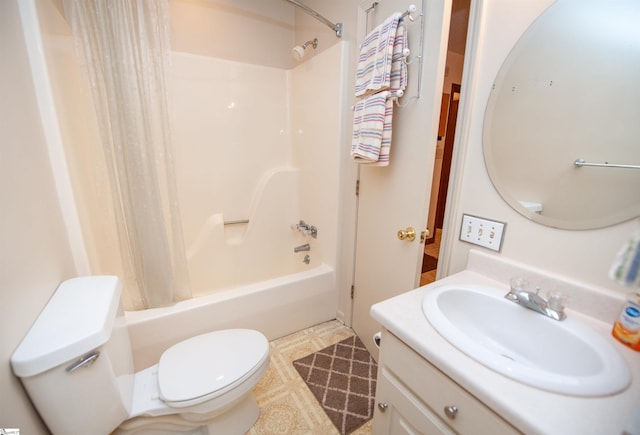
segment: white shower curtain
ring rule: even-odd
[[[122,258],[125,275],[125,308],[140,309],[162,306],[190,297],[184,245],[180,224],[180,218],[173,164],[168,96],[166,81],[170,64],[168,0],[65,0],[65,13],[72,26],[80,56],[86,65],[92,92],[112,190]]]

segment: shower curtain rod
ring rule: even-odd
[[[343,23],[333,23],[318,13],[314,10],[300,2],[296,0],[284,0],[290,3],[301,8],[307,13],[323,23],[335,31],[336,35],[339,39],[342,35],[343,27]]]

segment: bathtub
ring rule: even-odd
[[[322,264],[303,271],[280,277],[195,297],[189,300],[180,302],[172,306],[125,313],[133,352],[135,369],[140,370],[158,362],[162,352],[172,345],[189,337],[214,330],[233,328],[247,328],[259,330],[270,340],[281,337],[319,323],[336,318],[337,308],[337,294],[335,272],[329,265]]]

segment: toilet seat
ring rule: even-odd
[[[262,367],[269,357],[269,345],[265,337],[257,331],[245,329],[229,329],[204,334],[188,339],[173,346],[164,352],[158,364],[158,384],[160,398],[168,405],[175,408],[192,406],[215,398],[235,388]]]

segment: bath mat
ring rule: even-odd
[[[292,363],[339,432],[343,435],[349,434],[373,417],[376,385],[377,365],[361,341],[357,336],[353,336],[336,344],[297,360]]]
[[[424,273],[433,270],[437,268],[438,259],[429,255],[425,254],[424,254],[423,258],[422,269],[422,273]]]

